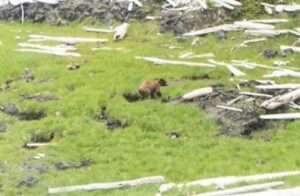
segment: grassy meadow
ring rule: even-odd
[[[127,92],[135,92],[140,83],[146,79],[163,78],[168,81],[169,86],[162,88],[163,97],[175,97],[197,88],[220,84],[228,86],[237,84],[239,79],[233,79],[228,71],[223,67],[210,68],[188,67],[177,65],[156,65],[135,58],[135,56],[153,56],[170,59],[175,59],[184,52],[193,52],[200,54],[211,52],[216,55],[216,60],[228,62],[233,59],[242,60],[271,65],[274,60],[289,60],[291,65],[300,68],[300,54],[294,54],[284,58],[266,59],[262,54],[265,49],[278,49],[281,44],[291,45],[297,39],[292,36],[282,36],[243,48],[235,47],[248,38],[241,32],[228,34],[227,40],[220,40],[213,35],[199,38],[199,44],[191,47],[192,39],[182,39],[170,34],[160,34],[158,26],[155,22],[139,23],[135,22],[131,24],[126,40],[113,42],[110,34],[99,34],[83,32],[81,23],[60,27],[43,24],[23,24],[1,22],[0,28],[0,85],[9,79],[19,78],[27,67],[34,73],[35,81],[28,83],[20,79],[12,83],[10,89],[0,91],[0,105],[12,103],[25,110],[43,110],[48,116],[38,121],[21,121],[0,112],[0,121],[8,126],[7,132],[0,134],[0,195],[10,196],[19,195],[31,196],[47,195],[47,188],[52,187],[123,180],[155,175],[164,175],[169,182],[179,182],[228,175],[246,175],[287,170],[296,170],[300,168],[300,156],[298,156],[300,147],[300,121],[295,121],[273,129],[259,132],[251,139],[235,137],[218,136],[219,125],[195,104],[171,104],[163,103],[159,100],[147,100],[128,104],[122,95]],[[22,53],[15,51],[19,42],[26,42],[28,34],[40,34],[108,38],[109,42],[103,45],[93,44],[79,44],[79,50],[83,57],[78,58],[60,57],[43,54]],[[108,130],[103,122],[98,121],[95,117],[102,106],[106,106],[110,116],[120,119],[126,119],[129,125],[126,129]],[[156,193],[158,186],[116,191],[67,194],[68,195],[111,195],[151,196]],[[54,145],[31,150],[22,148],[23,144],[30,139],[32,134],[49,134],[55,132]],[[89,158],[93,163],[88,167],[59,171],[54,168],[54,164],[59,161],[77,161]],[[31,95],[38,93],[55,94],[60,100],[45,102],[22,99],[21,95]],[[244,70],[248,75],[242,79],[260,79],[271,70],[258,69]],[[29,162],[34,165],[41,164],[48,166],[47,172],[41,173],[24,169],[24,164]],[[27,176],[35,176],[39,181],[32,187],[17,187],[18,183]],[[91,47],[107,47],[128,49],[125,51],[91,51]],[[181,78],[189,76],[199,76],[207,73],[211,79],[190,81]],[[300,177],[288,178],[286,186],[300,185]],[[70,71],[65,67],[72,62],[81,64],[80,70]],[[290,23],[280,26],[287,27],[296,27],[300,17],[293,17]],[[300,82],[297,78],[277,78],[275,82]],[[165,135],[170,132],[181,133],[180,139],[174,140]],[[44,158],[37,160],[31,158],[40,153],[45,154]],[[176,49],[169,49],[169,46],[176,46]],[[172,195],[181,195],[179,192]]]

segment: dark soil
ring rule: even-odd
[[[59,98],[54,95],[46,95],[38,94],[36,95],[21,95],[22,98],[28,100],[33,100],[39,102],[44,102],[58,100]]]
[[[128,102],[135,102],[143,100],[142,99],[142,97],[137,93],[124,93],[123,96]]]
[[[125,128],[129,126],[127,122],[127,120],[122,120],[114,118],[110,116],[109,115],[105,106],[102,106],[100,110],[96,117],[99,120],[105,122],[107,129],[112,130],[118,129],[122,128],[121,129]]]
[[[38,183],[38,179],[36,177],[30,176],[28,176],[26,177],[20,181],[17,185],[17,187],[32,187]]]
[[[7,104],[0,106],[0,111],[8,115],[18,118],[19,120],[30,121],[35,120],[39,120],[46,117],[46,114],[42,111],[32,111],[34,110],[20,111],[19,109],[16,105],[8,103],[9,104]]]
[[[76,169],[90,166],[93,162],[90,160],[82,160],[78,162],[61,161],[54,164],[56,169],[59,170]]]
[[[22,146],[25,148],[30,149],[34,149],[37,147],[30,147],[26,144],[31,143],[49,143],[54,139],[55,135],[54,131],[49,133],[36,133],[32,134],[32,135],[28,142],[27,142]]]
[[[0,133],[3,133],[7,131],[7,125],[5,123],[1,122],[0,123]]]

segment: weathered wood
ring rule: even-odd
[[[182,99],[185,101],[191,100],[196,98],[210,94],[214,91],[212,87],[206,87],[208,88],[203,88],[191,91],[192,92],[187,93],[182,96]]]
[[[35,148],[47,146],[53,146],[56,144],[50,143],[26,143],[24,146],[27,148]]]
[[[243,112],[243,110],[239,108],[225,106],[221,105],[217,105],[216,107],[220,109],[232,111],[237,112]]]
[[[244,31],[246,35],[264,37],[274,37],[284,34],[289,34],[290,32],[290,30],[286,30],[282,29],[284,30],[267,29],[249,29]]]
[[[285,113],[283,114],[276,114],[262,115],[261,114],[260,119],[267,120],[291,120],[300,119],[300,113]]]
[[[271,95],[259,93],[247,92],[241,92],[238,94],[248,96],[258,97],[267,98],[271,98],[274,96]]]
[[[280,49],[281,51],[290,50],[296,53],[300,53],[300,47],[292,46],[287,46],[284,45],[280,46]]]
[[[300,72],[297,72],[292,70],[284,69],[280,69],[282,70],[278,70],[274,71],[270,74],[265,75],[262,77],[267,78],[286,77],[295,77],[300,78]]]
[[[238,184],[243,183],[255,183],[255,182],[271,180],[287,177],[292,176],[300,176],[300,171],[289,171],[291,172],[270,173],[256,175],[250,176],[232,176],[213,178],[194,181],[192,182],[177,184],[171,183],[173,184],[165,184],[161,185],[160,189],[160,193],[168,192],[169,191],[175,188],[181,188],[204,187],[208,187],[213,186],[220,187],[224,188],[224,187]]]
[[[240,195],[235,195],[238,196],[299,196],[300,194],[300,187],[296,187],[296,188],[287,189],[275,190],[263,191],[265,192],[252,193]]]
[[[53,46],[42,45],[36,44],[24,43],[20,43],[17,45],[23,48],[28,48],[44,50],[51,51],[58,51],[63,52],[74,51],[78,50],[74,47],[72,46],[63,45]]]
[[[272,30],[276,28],[272,25],[268,24],[257,23],[248,21],[237,21],[233,23],[235,24],[234,25],[239,28],[246,29],[250,29],[267,30]]]
[[[185,61],[180,61],[172,60],[162,59],[155,57],[141,57],[137,56],[136,59],[142,59],[146,61],[152,62],[152,63],[164,65],[164,64],[181,65],[189,66],[194,67],[209,67],[214,68],[215,66],[215,65],[204,63],[191,62]]]
[[[239,77],[247,75],[246,74],[238,69],[232,65],[228,65],[226,66],[228,69],[233,75]]]
[[[114,40],[120,40],[124,39],[127,33],[129,26],[129,24],[128,23],[124,23],[122,24],[119,26],[118,26],[114,29],[115,33],[113,37]]]
[[[261,184],[257,184],[235,188],[230,189],[226,190],[217,191],[205,193],[203,193],[195,195],[196,196],[224,196],[242,194],[247,193],[251,193],[255,192],[264,191],[284,185],[284,182],[280,181],[276,182],[274,182]]]
[[[244,42],[240,44],[240,47],[247,47],[248,45],[249,44],[261,42],[268,40],[265,38],[259,38],[257,39],[245,40]]]
[[[70,44],[87,43],[104,43],[109,41],[107,39],[91,38],[72,37],[64,37],[56,36],[38,35],[33,34],[28,36],[30,37],[28,38],[32,38],[28,41],[31,42],[38,42],[49,41],[53,41]]]
[[[69,186],[65,187],[49,188],[48,191],[49,194],[67,193],[74,192],[92,191],[103,190],[120,189],[125,188],[129,188],[147,185],[156,184],[160,184],[164,182],[166,182],[165,181],[164,177],[160,176],[155,176],[153,177],[149,177],[141,178],[133,180],[116,182],[106,183],[96,183],[84,185]]]
[[[259,19],[257,20],[249,20],[250,22],[261,23],[270,24],[285,23],[289,22],[289,20],[287,19]]]
[[[300,84],[295,84],[289,83],[291,84],[280,84],[264,85],[260,85],[256,86],[256,89],[263,90],[274,90],[289,89],[296,89],[300,88]]]
[[[188,36],[186,37],[195,36],[199,36],[208,34],[217,32],[222,31],[235,31],[239,30],[235,25],[231,24],[223,24],[225,25],[221,25],[217,26],[204,29],[196,31],[194,31],[183,34],[183,36]]]
[[[69,52],[55,51],[48,50],[34,49],[16,49],[16,51],[21,52],[39,53],[42,54],[49,54],[59,56],[65,56],[78,57],[82,56],[78,53]]]
[[[103,33],[112,33],[116,31],[112,29],[105,29],[97,28],[87,27],[83,27],[84,30],[88,32]]]
[[[286,94],[275,97],[262,103],[261,106],[262,107],[269,110],[273,110],[285,105],[289,104],[289,103],[294,101],[300,98],[300,89],[298,89],[291,92],[286,93]]]

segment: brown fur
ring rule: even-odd
[[[161,79],[157,80],[147,80],[145,81],[139,86],[138,91],[140,95],[144,98],[148,98],[150,96],[151,98],[155,98],[156,96],[160,97],[161,96],[160,87],[162,86],[166,86],[167,84],[165,80]]]

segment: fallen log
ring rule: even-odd
[[[290,50],[296,53],[300,53],[300,47],[292,46],[288,46],[282,45],[281,47],[280,45],[280,50],[283,51]]]
[[[276,114],[262,115],[261,114],[260,119],[265,120],[291,120],[300,119],[300,113],[285,113],[283,114]]]
[[[124,23],[119,26],[117,26],[114,30],[115,33],[113,37],[114,40],[120,40],[124,39],[127,33],[129,26],[129,24],[128,23]]]
[[[296,89],[300,88],[300,84],[274,84],[270,85],[260,85],[256,86],[256,89],[263,90],[274,90],[289,89]]]
[[[287,189],[277,190],[270,190],[262,192],[254,193],[245,194],[241,195],[235,195],[238,196],[299,196],[300,194],[300,187],[296,187],[296,188]]]
[[[30,48],[43,50],[52,51],[58,51],[63,52],[74,51],[78,50],[74,47],[72,46],[65,46],[67,45],[61,46],[63,45],[55,46],[49,46],[36,44],[24,43],[19,43],[18,46],[25,48]]]
[[[270,24],[285,23],[289,22],[289,20],[287,19],[259,19],[257,20],[249,20],[249,22],[261,23]]]
[[[237,112],[243,112],[243,110],[239,108],[225,106],[221,105],[217,105],[216,107],[220,109],[232,111]]]
[[[245,33],[246,35],[264,37],[274,37],[284,34],[289,34],[290,32],[290,30],[283,30],[267,29],[248,29],[250,30],[245,30]]]
[[[300,98],[300,89],[298,89],[291,92],[287,93],[286,94],[275,97],[262,103],[261,106],[262,107],[269,110],[273,110],[285,105],[289,104],[289,103],[294,101]]]
[[[49,194],[67,193],[74,192],[90,191],[103,190],[121,189],[126,188],[130,188],[147,185],[156,184],[160,184],[164,182],[166,182],[165,181],[164,177],[160,176],[156,176],[152,177],[149,177],[141,178],[133,180],[116,182],[106,183],[96,183],[84,185],[69,186],[65,187],[49,188],[48,191]]]
[[[116,31],[112,29],[103,29],[97,28],[87,27],[83,27],[83,29],[87,32],[103,33],[112,33]]]
[[[207,187],[214,186],[218,188],[224,188],[224,187],[238,184],[243,183],[255,183],[255,182],[271,180],[287,177],[292,176],[298,176],[300,175],[300,171],[292,171],[290,172],[270,173],[257,175],[249,176],[232,176],[213,178],[194,181],[192,182],[177,184],[172,183],[168,184],[162,184],[160,187],[160,193],[164,193],[169,191],[175,188],[179,189],[184,188],[203,187]]]
[[[231,65],[228,65],[226,66],[228,69],[232,74],[233,75],[239,77],[247,75],[246,74],[235,67]]]
[[[246,47],[249,45],[247,44],[262,42],[268,40],[265,38],[257,38],[259,39],[255,39],[247,40],[240,44],[240,47]]]
[[[27,143],[23,146],[26,148],[37,148],[47,146],[53,146],[56,144],[50,143]]]
[[[224,196],[241,194],[250,193],[256,192],[269,190],[269,189],[278,187],[284,185],[284,182],[280,181],[276,182],[272,182],[270,183],[258,184],[252,185],[239,187],[226,190],[211,192],[194,195],[197,196]]]
[[[193,36],[199,36],[208,34],[222,31],[235,31],[239,30],[235,25],[229,24],[223,24],[225,25],[221,25],[214,27],[212,27],[196,31],[194,31],[183,34],[183,36],[188,36],[186,37]]]
[[[30,40],[28,41],[31,42],[38,42],[49,41],[53,41],[70,44],[87,43],[104,43],[109,41],[106,39],[90,38],[72,37],[68,37],[52,36],[42,35],[38,35],[32,34],[34,35],[29,35]]]
[[[286,77],[295,77],[299,78],[300,76],[300,72],[298,72],[286,69],[283,69],[274,71],[270,74],[265,75],[262,77],[267,78]]]
[[[268,24],[257,23],[248,21],[237,21],[233,23],[235,24],[234,25],[239,28],[244,29],[250,29],[267,30],[272,30],[276,28],[272,25]]]
[[[42,54],[49,54],[57,56],[66,56],[75,57],[79,57],[82,56],[78,53],[69,52],[53,51],[49,50],[33,49],[16,49],[16,51],[21,52],[37,53]]]
[[[186,101],[190,100],[203,96],[210,94],[214,91],[212,87],[206,87],[208,88],[203,88],[195,90],[185,94],[182,96],[182,100]]]
[[[259,93],[247,92],[241,92],[238,94],[248,96],[258,97],[267,98],[271,98],[274,96],[271,95]]]
[[[167,64],[178,65],[182,65],[194,67],[209,67],[213,68],[216,67],[215,65],[204,63],[191,62],[185,61],[180,61],[172,60],[162,59],[155,57],[141,57],[137,56],[136,59],[142,59],[146,61],[152,62],[153,63],[162,65]]]

